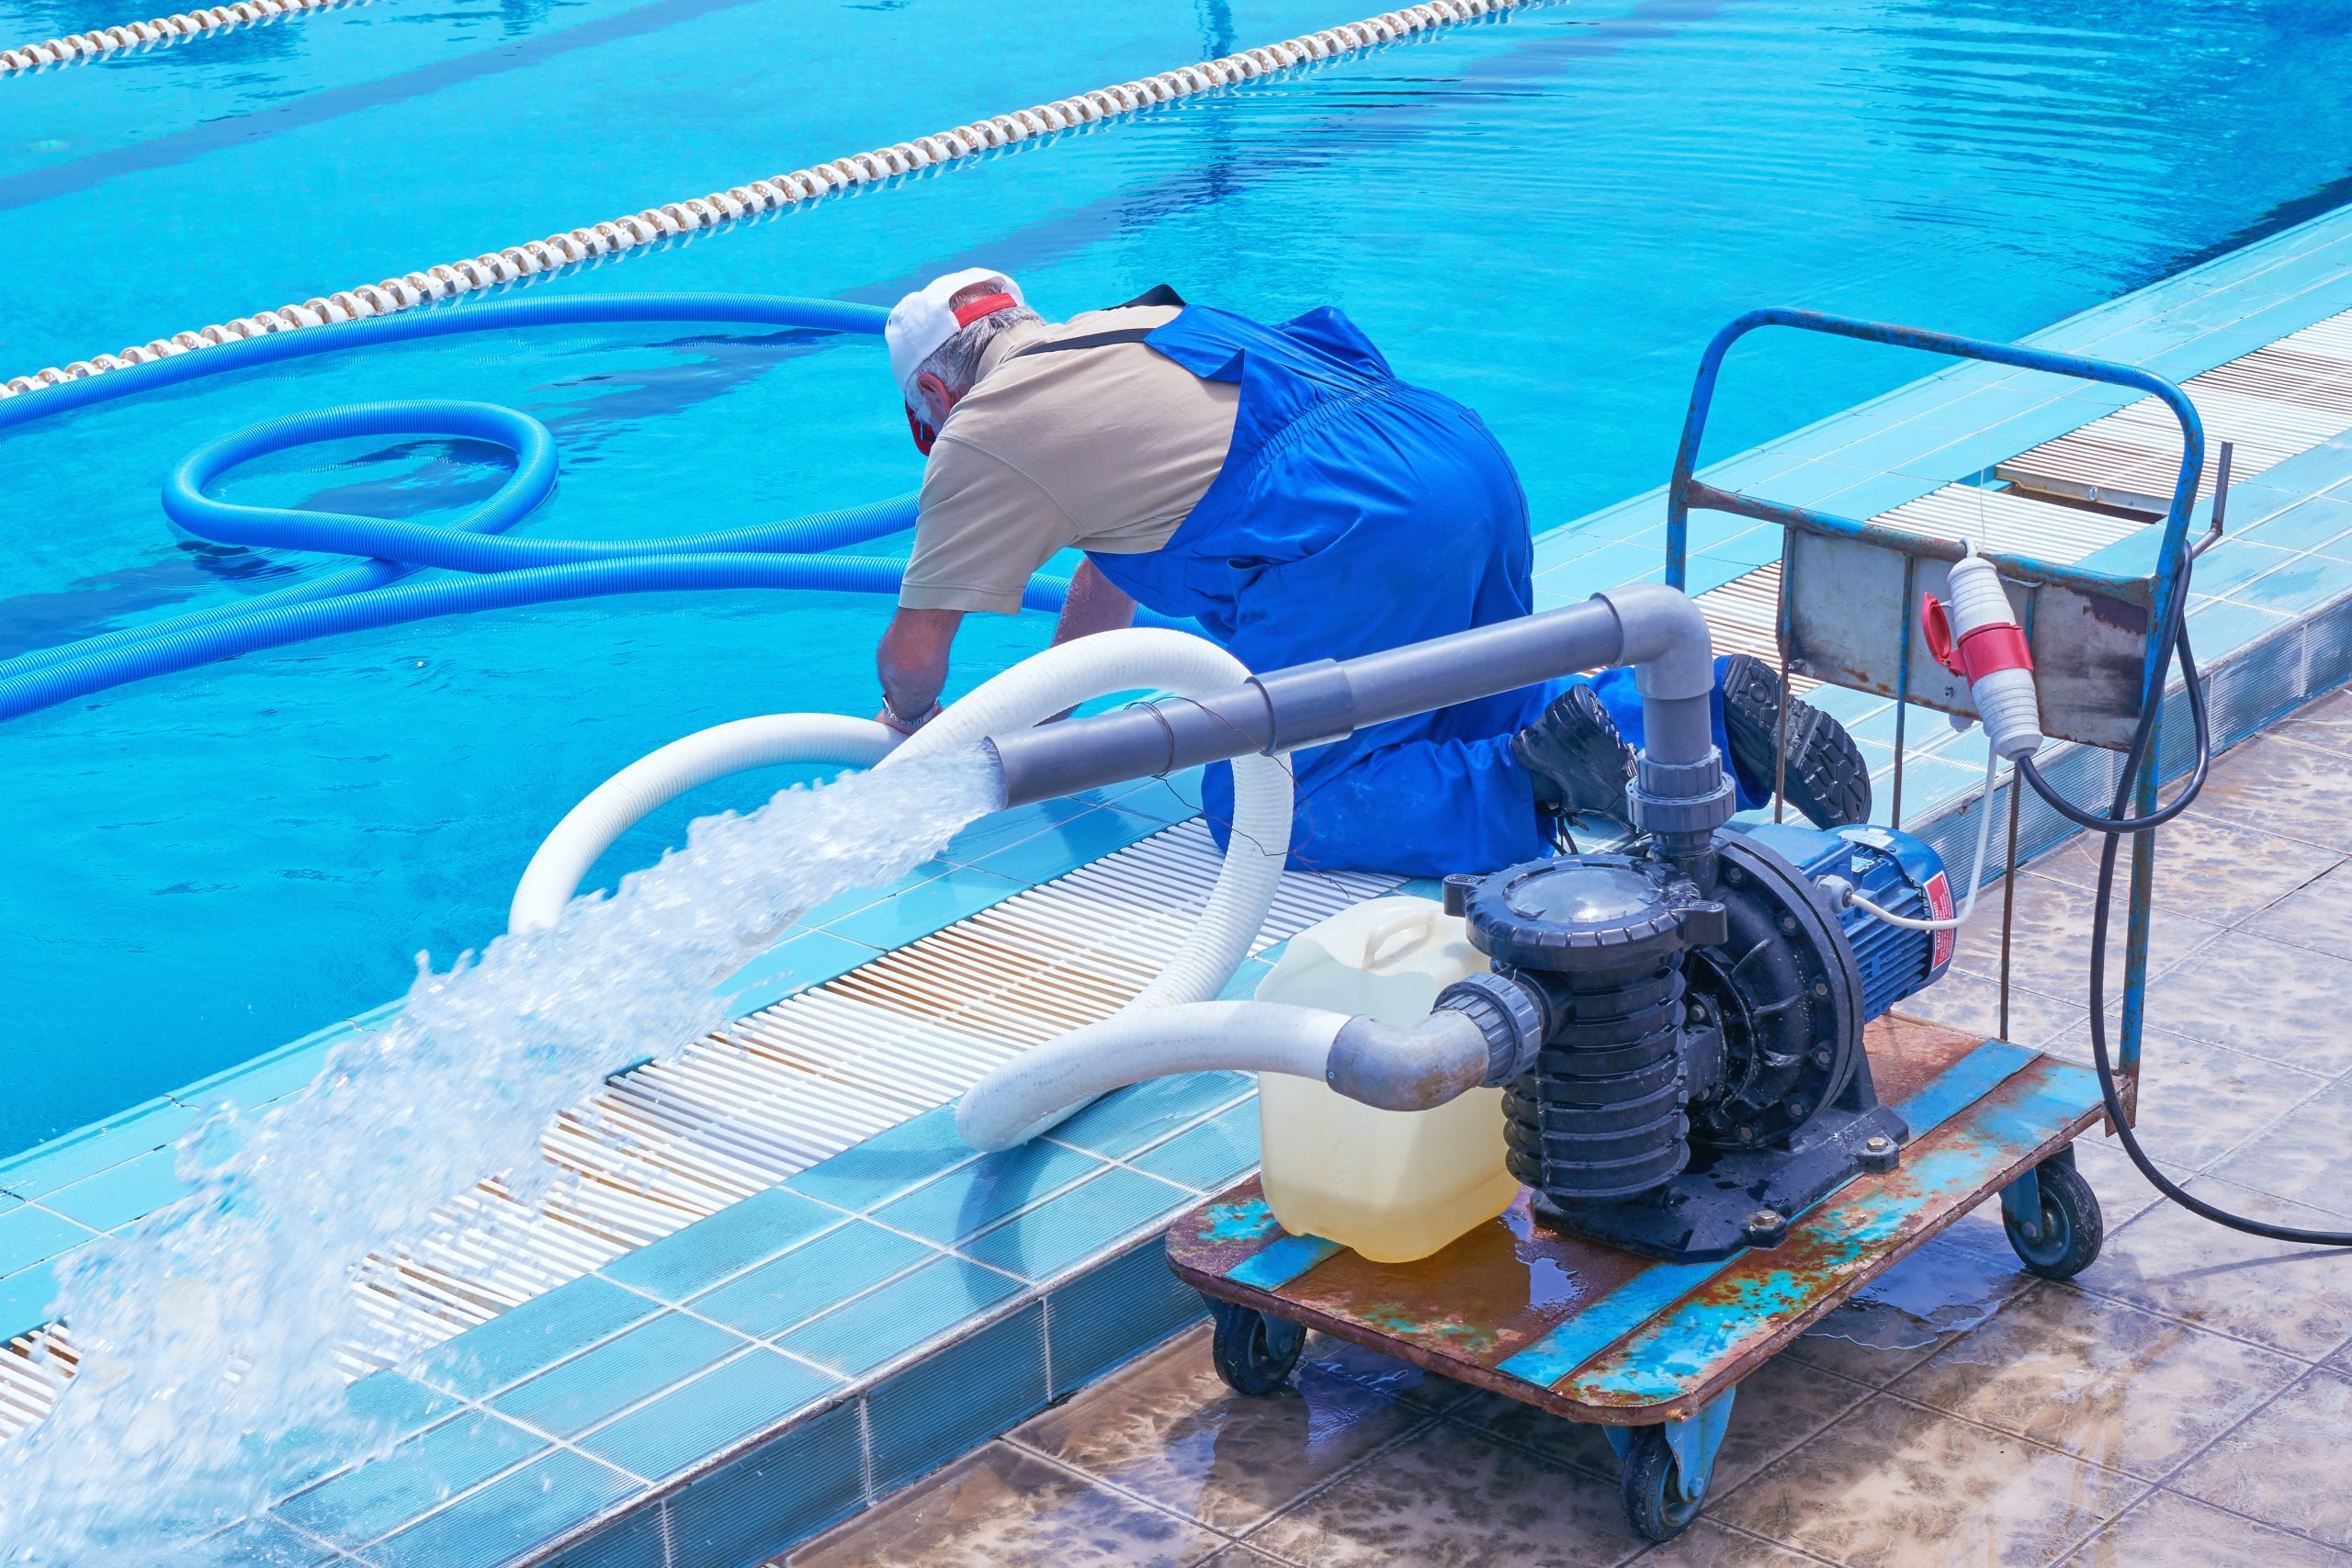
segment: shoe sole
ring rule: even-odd
[[[1830,828],[1868,821],[1871,805],[1871,786],[1868,767],[1855,742],[1835,720],[1805,702],[1792,698],[1788,720],[1784,794],[1789,803],[1816,826]],[[1731,745],[1733,764],[1744,777],[1771,782],[1775,773],[1775,752],[1780,740],[1781,693],[1778,675],[1761,660],[1747,654],[1732,658],[1724,679],[1726,738]]]

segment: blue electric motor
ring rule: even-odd
[[[1866,825],[1826,831],[1787,824],[1763,824],[1745,829],[1746,837],[1772,850],[1818,887],[1829,882],[1826,894],[1835,899],[1835,884],[1842,883],[1880,908],[1905,918],[1944,919],[1954,914],[1953,895],[1942,859],[1929,844],[1907,833]],[[1862,909],[1848,906],[1839,912],[1840,926],[1856,962],[1860,980],[1863,1021],[1874,1020],[1939,977],[1949,966],[1956,937],[1953,931],[1921,932],[1889,924]]]

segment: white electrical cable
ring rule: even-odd
[[[830,195],[1240,83],[1273,72],[1382,45],[1398,37],[1532,4],[1536,0],[1429,0],[1365,19],[989,118],[695,197],[674,201],[572,231],[164,338],[0,382],[0,398],[243,338],[401,311],[514,282],[518,279],[668,243],[672,238],[815,201]],[[264,0],[245,0],[232,11],[258,6]]]
[[[1984,877],[1999,755],[1988,750],[1985,781],[1980,805],[1980,821],[1971,881],[1965,899],[1955,916],[1939,919],[1922,919],[1894,914],[1861,896],[1848,884],[1843,886],[1842,902],[1862,909],[1884,923],[1907,930],[1931,931],[1958,930],[1970,919]]]

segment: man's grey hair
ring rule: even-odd
[[[1014,306],[982,316],[955,333],[918,365],[914,375],[935,374],[953,398],[962,398],[978,379],[985,347],[1001,333],[1020,325],[1042,321],[1039,314],[1024,306]],[[948,301],[951,310],[992,294],[1009,292],[1008,281],[999,275],[976,281],[956,291]]]

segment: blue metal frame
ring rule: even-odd
[[[2172,612],[2188,545],[2190,517],[2205,460],[2205,437],[2196,407],[2175,383],[2143,368],[2082,356],[1792,308],[1766,308],[1743,314],[1717,333],[1702,355],[1668,487],[1667,581],[1679,589],[1686,583],[1689,512],[1694,507],[1724,512],[1831,537],[1853,538],[1906,555],[1905,633],[1896,701],[1908,705],[1910,572],[1919,558],[1955,561],[1961,553],[1953,541],[1719,489],[1696,478],[1697,458],[1723,362],[1733,344],[1761,327],[1784,327],[2127,388],[2163,400],[2180,423],[2185,448],[2152,578],[2122,578],[2030,558],[1990,555],[2007,576],[2021,581],[2070,587],[2143,602],[2149,623],[2141,699],[2143,710],[2162,701],[2161,633]],[[2153,889],[2153,846],[2149,834],[2133,839],[2122,1023],[2118,1065],[2128,1104],[2136,1105]],[[2161,726],[2158,722],[2134,789],[2135,813],[2145,814],[2155,807]],[[1781,629],[1785,648],[1788,629],[1785,611]],[[1898,706],[1898,782],[1901,735]]]

